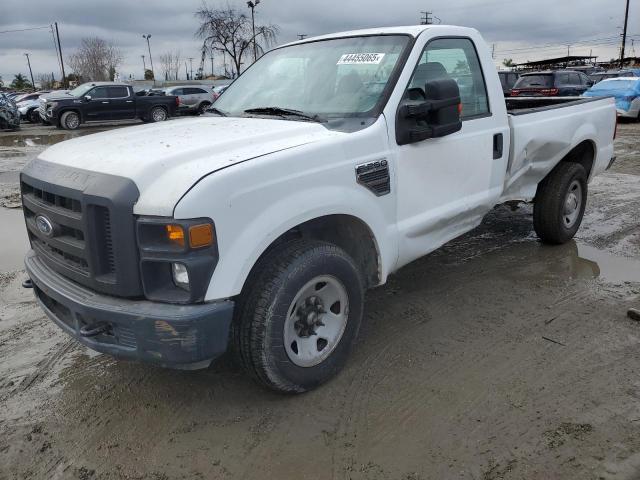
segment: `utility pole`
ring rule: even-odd
[[[185,75],[187,80],[189,79],[189,75],[187,67],[187,64],[185,60]]]
[[[193,63],[193,57],[188,57],[188,58],[190,62],[190,79],[193,80],[193,66],[192,61]]]
[[[495,59],[495,49],[496,45],[494,42],[492,45],[492,59]]]
[[[28,53],[24,53],[24,54],[26,57],[28,62],[28,66],[30,73],[31,81],[34,92],[35,90],[35,84],[33,75],[30,63],[29,55]]]
[[[214,57],[213,52],[212,50],[210,58],[211,62],[211,75],[213,78],[214,74]]]
[[[626,0],[626,5],[624,25],[622,37],[622,41],[620,59],[620,69],[624,68],[625,49],[627,34],[628,19],[629,9],[629,5],[630,1]]]
[[[306,34],[297,34],[298,40],[304,40],[308,35]]]
[[[253,0],[247,2],[247,7],[251,9],[252,25],[253,40],[254,58],[254,62],[257,61],[257,45],[256,41],[255,22],[255,18],[254,11],[257,6],[260,2],[260,0]]]
[[[422,16],[421,20],[421,24],[424,25],[428,25],[433,24],[433,20],[432,18],[433,12],[429,11],[421,11]]]
[[[57,22],[55,22],[55,28],[57,40],[59,54],[60,56],[62,75],[63,76],[62,81],[63,88],[66,88],[68,86],[64,68],[63,56],[61,48],[61,45],[59,33],[58,26]]]
[[[154,81],[155,81],[155,74],[153,64],[152,57],[150,49],[150,42],[151,34],[143,34],[142,37],[146,39],[148,45],[148,49],[151,67],[152,72]]]
[[[143,62],[143,74],[146,74],[146,68],[145,55],[141,55]],[[143,77],[144,79],[144,76]]]

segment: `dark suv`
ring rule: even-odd
[[[584,73],[568,70],[559,70],[557,71],[546,71],[527,73],[521,75],[511,91],[511,97],[522,96],[580,96],[593,85],[593,81]]]
[[[498,71],[498,73],[504,95],[509,96],[512,89],[516,83],[520,76],[520,74],[516,72],[504,71]]]

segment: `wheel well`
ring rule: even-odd
[[[587,174],[587,178],[589,178],[595,158],[595,148],[592,141],[587,140],[582,142],[572,149],[561,161],[564,162],[569,162],[581,164],[584,168]]]
[[[379,284],[381,276],[380,267],[380,259],[374,235],[366,224],[362,220],[349,215],[338,214],[320,217],[303,223],[289,230],[276,239],[261,256],[256,265],[274,248],[292,239],[305,238],[320,240],[337,245],[350,255],[359,267],[366,281],[366,287],[372,287]]]

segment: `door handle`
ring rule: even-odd
[[[108,104],[109,102],[107,101],[103,101],[100,103],[104,104]]]
[[[502,133],[498,133],[493,136],[493,160],[502,158],[503,154],[503,150],[504,144],[503,135]]]
[[[133,103],[133,101],[131,100],[127,100],[126,103]]]

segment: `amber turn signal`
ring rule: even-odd
[[[189,228],[189,241],[191,248],[199,248],[212,245],[213,243],[213,230],[212,225],[208,224],[202,224],[200,225],[194,225]]]
[[[185,238],[184,231],[182,227],[178,225],[173,225],[171,224],[166,226],[167,237],[170,243],[177,245],[184,248],[185,244]]]

